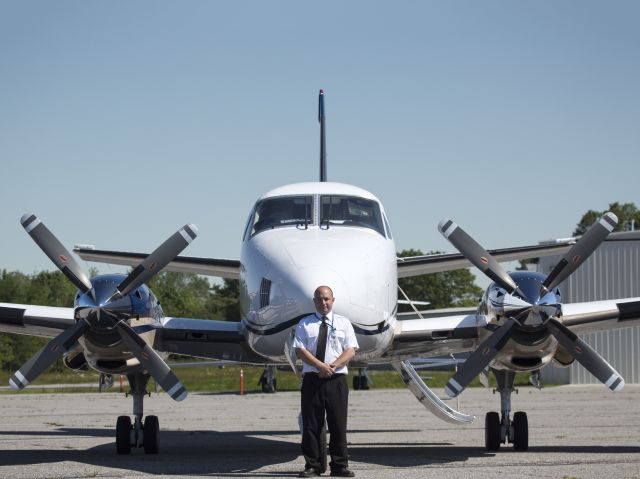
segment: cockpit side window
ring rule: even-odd
[[[385,227],[387,233],[387,237],[390,239],[392,239],[392,235],[390,226],[387,219],[386,215],[383,214],[383,218]]]
[[[265,230],[283,227],[295,227],[306,229],[308,225],[313,224],[313,197],[310,195],[293,196],[270,198],[261,201],[256,204],[251,224],[251,236]]]
[[[345,196],[321,196],[321,226],[325,227],[338,226],[364,227],[374,230],[384,237],[385,234],[382,217],[378,203],[372,200],[357,197]]]
[[[246,241],[249,237],[250,230],[252,229],[251,227],[253,223],[253,219],[255,210],[255,206],[254,208],[249,215],[249,216],[246,223],[243,236],[243,240]]]

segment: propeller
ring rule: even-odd
[[[519,290],[518,286],[490,254],[454,222],[449,219],[442,220],[438,226],[439,231],[473,264],[509,294],[516,293],[512,300],[512,304],[505,304],[503,312],[506,319],[493,333],[489,335],[461,366],[445,386],[445,392],[450,398],[459,395],[477,375],[481,373],[498,354],[519,326],[545,327],[570,354],[591,373],[612,390],[619,391],[624,385],[624,380],[599,354],[561,323],[553,318],[558,304],[548,304],[544,297],[547,293],[555,288],[580,266],[596,249],[617,224],[617,217],[609,211],[599,219],[562,258],[542,284],[537,298],[529,298]]]
[[[163,389],[176,401],[181,401],[186,397],[187,391],[173,372],[160,356],[126,323],[127,315],[118,315],[121,299],[147,281],[160,271],[197,237],[197,227],[192,224],[187,224],[175,233],[148,256],[116,287],[116,291],[105,302],[98,302],[91,282],[81,267],[73,258],[62,244],[36,215],[26,213],[21,220],[22,225],[42,250],[82,293],[91,293],[91,301],[88,301],[89,306],[76,311],[77,322],[53,339],[22,366],[9,380],[10,386],[15,389],[22,389],[35,379],[61,356],[73,348],[78,338],[93,327],[103,327],[109,321],[124,343],[141,364]]]

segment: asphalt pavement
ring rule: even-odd
[[[302,468],[297,421],[300,394],[293,392],[271,394],[192,394],[183,402],[175,403],[162,392],[145,399],[145,413],[159,415],[161,430],[159,455],[147,455],[135,448],[129,456],[118,456],[115,450],[115,423],[118,415],[131,413],[132,400],[119,393],[54,394],[0,394],[0,478],[144,477],[154,475],[176,477],[295,477]],[[528,411],[531,446],[527,452],[516,452],[508,445],[495,454],[484,450],[484,416],[487,411],[499,409],[499,396],[486,389],[469,389],[462,394],[460,410],[478,416],[471,426],[456,426],[443,422],[424,409],[408,390],[350,391],[349,439],[352,470],[361,478],[490,478],[494,477],[577,478],[640,478],[640,385],[627,385],[621,393],[613,393],[603,386],[563,386],[542,389],[523,388],[513,398],[513,409]]]

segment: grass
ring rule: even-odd
[[[240,369],[244,377],[244,389],[246,393],[262,392],[258,381],[264,368],[256,366],[215,366],[191,367],[176,368],[173,370],[190,392],[238,392],[240,383]],[[61,371],[45,372],[32,384],[20,393],[60,393],[91,392],[98,391],[99,373],[92,371]],[[393,370],[372,370],[367,372],[373,383],[371,387],[375,389],[404,388],[404,385],[399,375]],[[290,370],[277,370],[277,391],[299,391],[299,378]],[[453,372],[427,370],[423,370],[422,374],[427,385],[432,388],[443,388],[446,383],[451,376]],[[528,373],[519,373],[516,377],[516,386],[523,386],[528,384]],[[12,372],[0,371],[0,384],[7,384]],[[77,384],[78,387],[52,388],[38,387],[51,384]],[[108,390],[114,392],[119,391],[119,379],[116,375],[114,379],[114,386]],[[481,385],[477,377],[472,383],[470,387],[477,387]],[[9,389],[2,389],[0,393],[10,394],[17,393]],[[490,381],[491,387],[495,389],[495,381],[491,375]],[[126,377],[124,381],[125,391],[129,390]],[[154,386],[153,379],[147,389],[153,390]],[[352,368],[350,375],[357,374]],[[91,384],[88,388],[85,384]]]

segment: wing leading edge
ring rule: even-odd
[[[73,308],[55,307],[5,303],[0,303],[0,331],[4,332],[44,337],[55,337],[62,331],[75,324]]]
[[[397,262],[398,278],[410,277],[432,273],[442,272],[474,266],[462,254],[456,253],[451,254],[433,254],[401,258],[397,258]],[[568,242],[499,249],[488,250],[489,253],[500,262],[509,261],[515,261],[534,258],[558,255],[566,253],[574,241],[566,241]]]
[[[240,260],[238,260],[177,256],[163,269],[167,271],[185,273],[191,273],[224,278],[229,279],[239,279],[240,273]],[[75,247],[74,252],[80,256],[83,260],[111,264],[115,264],[135,267],[149,255],[144,253],[124,252],[101,250],[97,250],[85,247]]]

